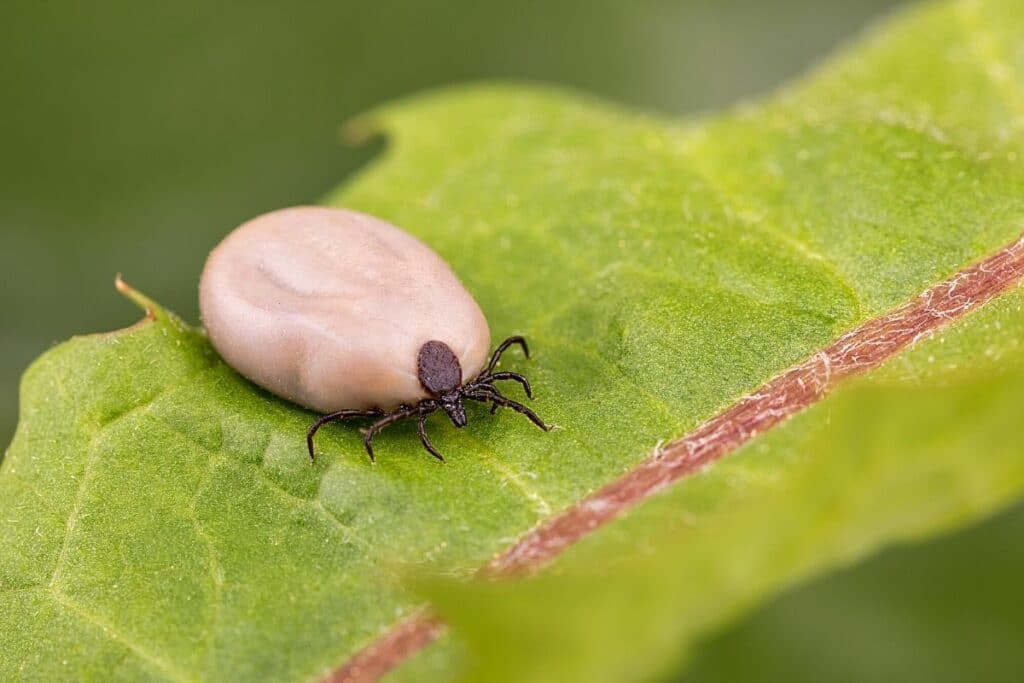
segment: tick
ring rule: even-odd
[[[411,235],[382,220],[351,210],[316,207],[294,207],[262,215],[233,230],[211,253],[202,272],[199,291],[201,316],[211,343],[229,365],[250,380],[274,394],[323,414],[307,431],[309,458],[314,459],[314,435],[327,423],[356,418],[373,420],[363,432],[365,449],[373,462],[373,436],[401,420],[416,419],[419,438],[427,451],[443,463],[444,458],[427,437],[426,418],[441,409],[458,429],[466,425],[465,400],[490,404],[492,414],[500,407],[516,410],[546,432],[552,429],[532,409],[503,395],[494,383],[513,380],[532,399],[531,383],[520,373],[495,370],[506,349],[516,344],[529,357],[528,345],[522,336],[508,337],[487,359],[491,333],[480,307],[438,254]]]

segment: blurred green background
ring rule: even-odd
[[[0,238],[0,442],[7,444],[16,423],[18,375],[35,356],[74,333],[115,329],[136,320],[139,313],[112,290],[115,272],[194,322],[197,278],[207,251],[230,229],[252,215],[286,205],[314,201],[369,159],[381,143],[354,150],[339,145],[340,123],[379,103],[429,87],[480,79],[526,79],[570,85],[624,103],[671,113],[694,115],[762,94],[804,70],[893,6],[897,0],[634,0],[524,0],[516,2],[377,0],[370,2],[60,2],[7,3],[0,26]],[[932,544],[889,552],[855,569],[815,582],[773,602],[748,621],[710,641],[684,681],[911,681],[1018,680],[1024,661],[1017,651],[1024,623],[1016,577],[1024,575],[1024,508],[980,527]]]

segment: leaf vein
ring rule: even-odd
[[[687,141],[679,145],[678,150],[687,161],[689,167],[704,181],[720,200],[725,210],[732,218],[772,239],[778,240],[809,261],[818,263],[823,270],[828,273],[853,304],[856,318],[860,319],[863,314],[863,303],[848,276],[841,272],[838,264],[830,257],[816,249],[808,242],[759,220],[754,220],[751,214],[761,214],[757,210],[740,196],[728,190],[722,182],[705,164],[701,163],[692,145]]]
[[[205,529],[199,516],[197,508],[199,499],[211,483],[213,468],[212,463],[214,459],[209,459],[204,474],[197,486],[189,508],[189,515],[193,522],[196,535],[206,548],[213,595],[210,601],[207,631],[207,636],[204,640],[203,646],[208,656],[210,655],[219,619],[223,596],[224,573],[218,559],[215,545],[213,539]]]
[[[179,428],[163,419],[157,414],[151,415],[173,432],[209,455],[237,468],[248,470],[255,474],[260,481],[273,490],[292,500],[316,509],[333,524],[346,533],[346,538],[364,548],[369,548],[369,543],[361,537],[353,527],[344,523],[332,512],[326,507],[318,496],[313,498],[303,498],[283,487],[266,473],[264,469],[254,464],[211,449],[193,436],[183,431]]]
[[[107,621],[72,600],[58,589],[48,587],[47,591],[56,604],[72,615],[91,624],[132,652],[141,659],[156,668],[170,680],[185,683],[195,680],[171,664],[131,638],[122,633]]]
[[[66,523],[62,545],[55,562],[49,585],[52,589],[58,585],[70,546],[70,540],[78,521],[92,469],[98,460],[100,450],[98,446],[100,437],[107,431],[124,420],[148,410],[158,399],[185,384],[213,367],[212,365],[186,374],[180,381],[161,389],[146,401],[117,415],[99,426],[89,438],[86,458],[74,501]]]

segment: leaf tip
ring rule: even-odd
[[[117,291],[137,305],[145,311],[144,321],[153,321],[159,318],[158,312],[162,312],[161,307],[148,297],[133,287],[125,281],[119,272],[115,277],[114,285]]]
[[[349,147],[356,147],[364,145],[372,139],[382,134],[382,128],[380,122],[372,112],[367,114],[360,115],[346,121],[340,126],[339,135],[342,144]]]

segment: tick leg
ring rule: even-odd
[[[421,414],[418,420],[417,426],[417,430],[421,441],[426,450],[429,452],[442,463],[446,462],[444,458],[431,443],[428,437],[425,426],[426,420],[428,414]]]
[[[502,396],[497,397],[492,397],[493,402],[512,409],[523,414],[532,422],[537,426],[546,432],[550,432],[555,427],[552,425],[548,425],[532,410],[526,406]]]
[[[500,392],[494,387],[488,384],[474,384],[466,394],[466,397],[475,400],[482,402],[489,402],[491,396],[501,396]],[[498,403],[492,403],[489,411],[492,415],[496,413],[499,407]]]
[[[491,397],[504,397],[497,388],[487,383],[475,383],[467,389],[465,395],[469,398],[484,402],[489,401]],[[497,410],[497,403],[492,408],[492,414]]]
[[[516,334],[504,340],[495,350],[488,365],[482,374],[487,375],[493,370],[505,350],[514,344],[518,344],[522,349],[526,357],[529,358],[529,351],[525,338]]]
[[[307,444],[309,455],[312,462],[315,459],[313,442],[315,434],[325,425],[330,422],[337,421],[342,421],[346,419],[358,417],[373,418],[382,416],[384,413],[379,410],[364,410],[346,409],[324,415],[317,419],[311,426],[307,432]]]
[[[371,461],[375,463],[375,458],[372,446],[372,440],[374,435],[393,423],[406,419],[420,412],[416,408],[402,407],[395,411],[385,415],[371,425],[364,433],[364,445]]]
[[[485,376],[486,383],[502,380],[510,380],[518,382],[522,386],[527,397],[531,399],[533,398],[530,384],[526,377],[516,372],[498,372]]]
[[[555,426],[546,424],[536,413],[526,406],[505,397],[496,391],[493,393],[489,392],[485,395],[474,395],[470,394],[466,397],[479,401],[484,402],[490,401],[497,405],[510,408],[524,415],[538,427],[547,432],[552,430]]]
[[[487,383],[474,385],[468,396],[477,400],[489,401],[494,398],[501,399],[505,398],[497,388]],[[495,414],[500,406],[499,402],[493,402],[490,408],[490,414]],[[479,392],[485,397],[482,399],[478,398],[472,394]]]

